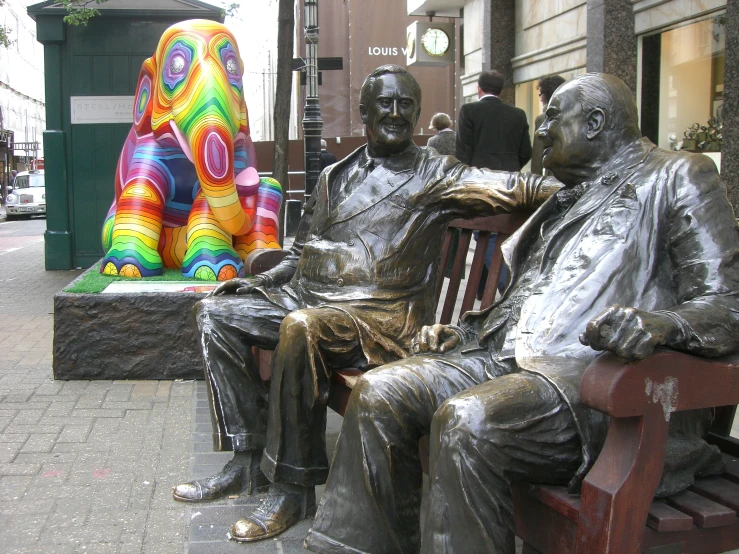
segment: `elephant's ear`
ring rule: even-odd
[[[156,68],[156,63],[153,57],[145,60],[142,65],[138,81],[134,105],[134,126],[139,136],[151,133],[151,117],[153,101],[152,96],[155,92],[156,88],[154,84],[157,75]]]

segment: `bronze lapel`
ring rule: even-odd
[[[413,177],[412,168],[401,172],[394,172],[382,166],[375,168],[355,190],[344,201],[329,212],[329,216],[326,226],[333,225],[350,219],[374,206],[405,184]]]

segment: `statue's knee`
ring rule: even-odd
[[[378,410],[385,410],[395,402],[392,395],[393,387],[388,381],[387,377],[376,374],[371,371],[361,376],[356,382],[354,388],[354,395],[361,414],[362,413],[378,414]]]
[[[432,431],[439,434],[440,439],[452,444],[459,444],[471,436],[477,434],[483,425],[484,416],[479,403],[475,398],[465,397],[454,397],[444,402],[437,410],[434,416],[432,424]]]
[[[288,314],[284,319],[280,327],[280,335],[279,344],[291,344],[297,340],[304,340],[308,334],[310,326],[310,316],[307,310],[297,310]]]

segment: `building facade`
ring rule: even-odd
[[[7,157],[0,155],[0,175],[7,175],[8,169],[13,168],[20,170],[26,169],[32,160],[43,157],[42,142],[42,134],[45,128],[45,109],[43,47],[37,42],[35,22],[26,14],[26,2],[22,0],[6,0],[0,7],[0,26],[5,28],[11,43],[6,47],[0,46],[0,134],[7,138],[11,132],[13,143],[17,148],[7,152]]]
[[[343,70],[322,71],[319,98],[323,123],[323,137],[330,138],[363,135],[365,131],[359,115],[359,93],[365,77],[377,67],[386,64],[406,65],[407,27],[419,18],[407,14],[403,3],[392,0],[377,0],[370,2],[359,0],[320,0],[319,5],[319,31],[318,57],[343,57]],[[428,128],[431,117],[438,112],[448,113],[453,118],[460,104],[458,65],[450,64],[445,66],[431,67],[410,66],[409,70],[418,80],[423,92],[421,117],[413,134],[431,136]],[[296,46],[300,56],[305,56],[302,11],[296,20]],[[301,119],[305,96],[305,87],[298,88],[299,120]],[[442,17],[440,21],[459,21]]]
[[[476,99],[476,80],[481,70],[496,69],[505,74],[507,85],[502,98],[526,110],[531,124],[541,111],[536,85],[539,78],[556,73],[568,79],[587,71],[607,72],[621,77],[634,91],[640,109],[642,132],[662,148],[701,151],[713,158],[727,186],[735,211],[739,210],[739,66],[739,0],[408,0],[407,11],[414,14],[459,10],[462,37],[460,64],[463,102]]]

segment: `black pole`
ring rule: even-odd
[[[309,198],[318,180],[320,172],[320,143],[323,125],[318,96],[318,46],[319,36],[317,0],[304,0],[305,39],[306,47],[306,100],[302,125],[304,140],[305,162],[305,200]]]

